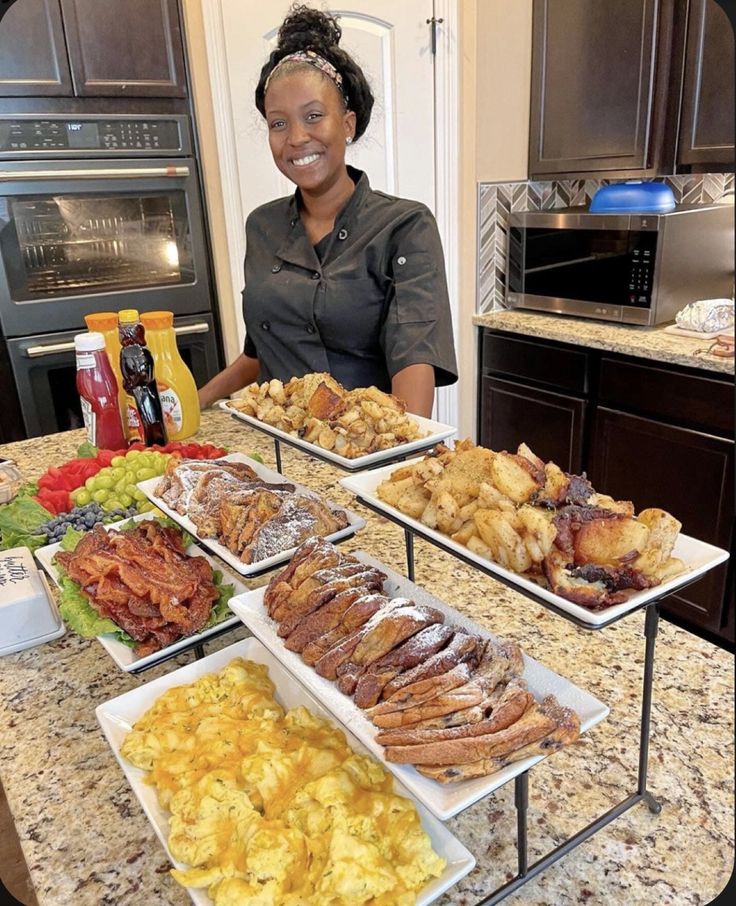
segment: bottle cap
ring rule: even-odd
[[[78,352],[92,352],[104,349],[105,345],[104,336],[97,331],[79,334],[74,337],[75,349]]]
[[[120,323],[135,323],[139,321],[139,314],[138,310],[132,309],[126,309],[118,311],[118,319]]]
[[[102,331],[117,328],[118,324],[118,315],[114,312],[100,312],[91,314],[85,316],[85,323],[89,331]]]
[[[141,322],[146,329],[158,329],[171,327],[173,324],[173,312],[167,311],[155,311],[151,312],[142,313],[140,317]]]

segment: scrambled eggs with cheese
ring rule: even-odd
[[[169,846],[174,858],[192,867],[171,872],[183,886],[206,888],[216,906],[410,906],[427,880],[442,875],[446,862],[435,853],[412,802],[392,793],[393,780],[375,760],[353,753],[340,730],[301,707],[286,711],[273,698],[274,687],[266,667],[238,657],[219,673],[206,675],[189,685],[166,691],[136,724],[121,746],[124,757],[148,773],[145,781],[154,785],[161,805],[171,812]]]

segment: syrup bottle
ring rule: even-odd
[[[129,309],[118,312],[119,324],[119,336],[121,345],[120,360],[120,368],[125,390],[134,398],[140,421],[143,442],[148,446],[158,444],[164,446],[167,442],[167,436],[162,408],[156,384],[153,357],[145,342],[145,330],[139,319],[138,310]]]

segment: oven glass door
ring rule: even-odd
[[[176,161],[115,161],[49,162],[41,165],[13,162],[0,175],[0,317],[6,337],[83,328],[85,313],[125,308],[173,310],[176,314],[205,311],[211,307],[206,246],[194,161],[185,159]]]
[[[532,228],[515,228],[510,233],[509,291],[529,295],[615,305],[630,305],[649,307],[657,237],[657,232],[620,230]]]
[[[12,369],[18,394],[26,435],[32,437],[63,431],[83,426],[79,397],[76,388],[76,368],[73,332],[37,336],[11,340],[7,344]],[[192,373],[199,388],[218,372],[219,364],[213,320],[211,314],[176,318],[174,326],[179,352]]]

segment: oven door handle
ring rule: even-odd
[[[28,357],[32,358],[58,354],[76,350],[74,341],[70,341],[52,344],[29,346],[24,350],[24,354]]]
[[[178,336],[204,333],[208,333],[210,329],[208,322],[200,322],[189,325],[175,326],[174,331]]]
[[[167,166],[131,168],[105,168],[95,169],[91,168],[27,170],[0,171],[0,182],[5,182],[23,180],[48,180],[90,178],[97,179],[121,179],[158,178],[165,177],[174,178],[189,177],[191,173],[189,166],[185,165],[169,165]]]

